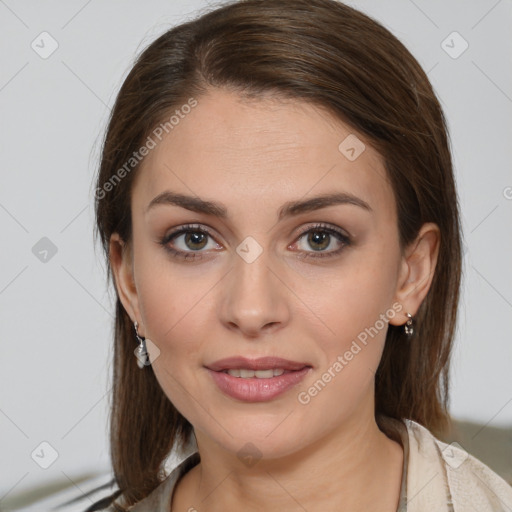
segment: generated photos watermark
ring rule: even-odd
[[[129,173],[151,152],[163,138],[165,134],[170,133],[198,104],[197,100],[192,97],[171,115],[168,120],[158,125],[146,139],[145,143],[136,151],[132,153],[132,156],[100,187],[96,188],[95,193],[96,199],[100,200],[104,198],[108,192],[112,191],[121,181]]]
[[[319,394],[361,351],[368,344],[369,338],[373,338],[388,325],[389,320],[395,317],[403,308],[402,304],[395,302],[385,313],[381,313],[379,317],[372,326],[366,328],[357,335],[357,339],[353,340],[349,349],[342,354],[338,356],[331,366],[322,374],[320,378],[305,391],[301,391],[297,397],[300,404],[305,405],[309,404],[313,398]]]

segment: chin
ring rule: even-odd
[[[239,458],[246,452],[254,452],[251,456],[268,459],[275,459],[289,456],[304,447],[307,443],[304,433],[314,431],[314,425],[308,426],[307,421],[297,421],[293,412],[287,417],[289,412],[276,414],[260,414],[248,415],[224,415],[221,425],[214,421],[200,427],[202,434],[227,451],[232,453],[236,453]]]

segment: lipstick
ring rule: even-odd
[[[264,357],[253,359],[238,356],[220,360],[206,366],[210,376],[221,392],[235,399],[247,402],[260,402],[269,401],[283,394],[303,380],[312,367],[308,364],[275,357]]]

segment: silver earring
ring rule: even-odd
[[[138,333],[138,325],[137,321],[134,322],[135,334],[137,339],[140,345],[135,349],[135,355],[137,359],[137,363],[139,368],[141,369],[145,366],[149,365],[150,363],[146,345],[145,338],[141,338]]]
[[[412,315],[410,313],[406,313],[406,316],[409,318],[404,326],[404,331],[408,338],[411,338],[414,332]]]

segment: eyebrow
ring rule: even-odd
[[[357,206],[369,212],[373,211],[369,204],[362,199],[352,194],[344,192],[338,192],[316,196],[306,200],[298,200],[285,203],[278,211],[278,219],[295,216],[308,212],[335,205],[352,205]],[[177,206],[198,213],[215,216],[222,219],[228,218],[228,210],[223,204],[201,199],[201,198],[168,191],[164,191],[152,199],[145,210],[146,214],[151,210],[158,205],[170,205]]]

